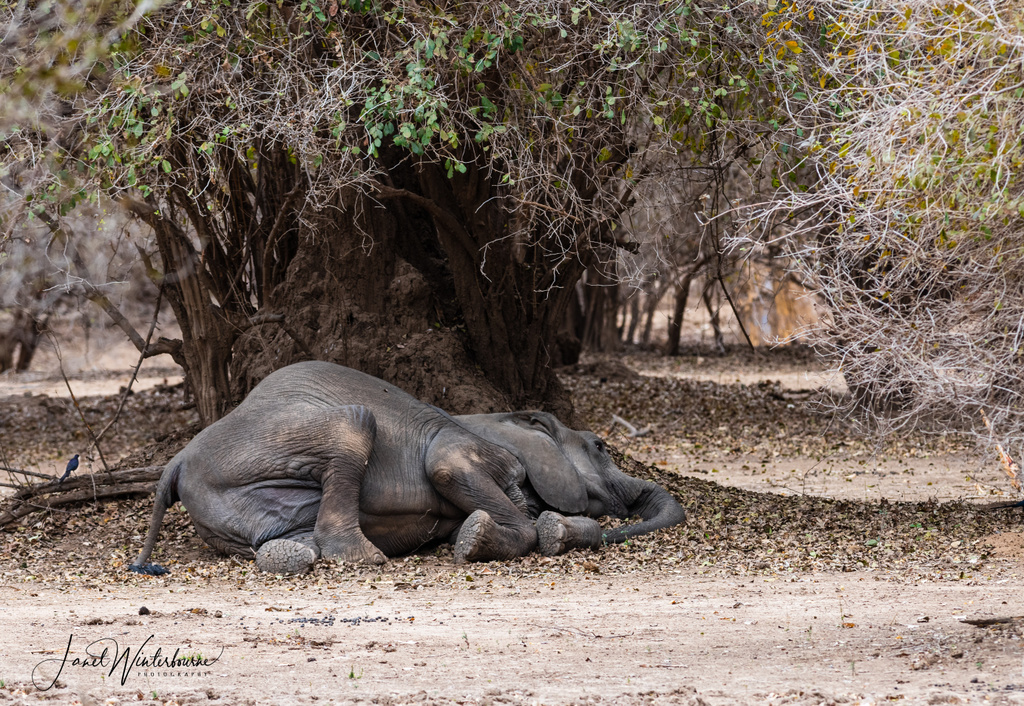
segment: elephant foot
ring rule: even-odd
[[[494,539],[500,528],[486,511],[476,510],[464,521],[459,531],[454,550],[455,563],[459,564],[471,561],[495,559]]]
[[[565,542],[568,532],[561,515],[548,511],[541,513],[536,523],[538,538],[538,549],[544,556],[556,556],[566,551]]]
[[[599,523],[592,519],[584,517],[565,517],[555,512],[545,511],[539,517],[536,523],[538,538],[538,549],[545,556],[556,556],[575,548],[594,548],[600,546],[601,540],[601,529]]]
[[[369,541],[365,539],[356,546],[344,545],[336,548],[330,547],[322,549],[322,558],[351,563],[360,563],[376,565],[384,564],[387,560],[383,553]]]
[[[332,559],[336,562],[345,562],[349,564],[367,564],[380,565],[387,562],[387,558],[380,549],[374,547],[373,551],[341,551],[324,554],[324,558]]]
[[[258,568],[262,571],[274,574],[287,575],[304,574],[310,571],[318,557],[316,551],[306,544],[288,539],[276,539],[264,543],[257,552],[255,559]]]

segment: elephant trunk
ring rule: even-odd
[[[621,543],[633,537],[645,534],[660,529],[683,523],[686,519],[685,511],[671,494],[656,483],[631,478],[636,482],[634,500],[627,504],[629,516],[639,516],[642,522],[604,531],[601,540],[606,543]]]

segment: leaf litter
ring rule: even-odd
[[[249,560],[219,556],[198,538],[185,510],[179,506],[167,515],[154,559],[174,572],[165,578],[142,577],[126,571],[147,530],[152,501],[147,497],[84,504],[72,511],[39,512],[0,534],[0,572],[6,582],[99,588],[108,583],[204,584],[213,581],[245,585],[286,584],[295,588],[354,582],[382,590],[416,590],[422,586],[487,591],[494,581],[506,585],[520,577],[542,574],[588,577],[611,573],[687,571],[707,574],[793,578],[812,572],[858,572],[896,580],[976,580],[1014,567],[991,555],[985,538],[1001,530],[1019,527],[1019,514],[994,512],[962,502],[870,502],[756,492],[666,471],[620,455],[618,461],[628,473],[655,481],[673,493],[687,511],[687,524],[615,545],[548,558],[535,555],[511,561],[454,566],[450,546],[443,545],[376,567],[322,563],[305,577],[279,577],[260,574]],[[597,373],[562,377],[573,393],[580,418],[599,432],[614,413],[653,430],[650,437],[610,440],[628,452],[641,448],[683,443],[715,451],[747,448],[750,452],[804,454],[839,446],[869,448],[870,444],[814,409],[814,400],[789,402],[773,384],[747,385],[646,376],[610,382]],[[122,433],[125,466],[165,463],[195,433],[194,419],[178,412],[166,389],[132,395],[134,424],[145,424],[145,432]],[[35,402],[9,398],[0,405],[5,422],[34,405],[36,424],[45,426],[44,444],[58,444],[59,428],[72,435],[78,430],[71,413],[60,415]],[[10,464],[40,455],[39,446],[23,438],[40,434],[26,414],[4,438]],[[927,447],[932,454],[959,447],[952,438],[924,437],[890,440],[891,449]],[[97,411],[116,404],[113,399],[89,398],[87,404]]]

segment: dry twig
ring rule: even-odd
[[[161,287],[158,293],[152,322],[137,363],[120,399],[117,409],[111,419],[99,433],[96,437],[96,441],[103,438],[106,433],[117,421],[121,414],[128,396],[130,395],[132,386],[136,380],[137,376],[142,364],[147,357],[146,351],[148,350],[151,339],[157,324],[163,295],[163,288]]]
[[[95,447],[105,470],[109,473],[110,469],[106,462],[97,437],[91,426],[88,422],[74,393],[64,369],[62,356],[60,350],[59,344],[51,332],[50,334],[51,342],[53,346],[58,360],[60,372],[67,388],[73,404]]]

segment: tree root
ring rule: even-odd
[[[0,528],[10,525],[35,512],[46,511],[61,506],[92,500],[108,499],[152,493],[165,466],[147,466],[78,476],[60,483],[56,480],[26,485],[0,505]]]

